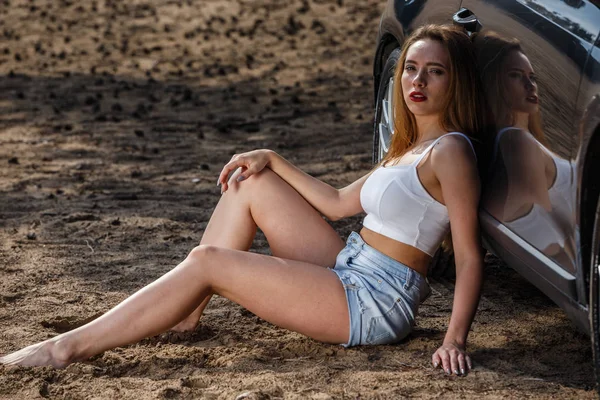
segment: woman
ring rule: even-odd
[[[433,356],[432,363],[445,369],[446,373],[465,374],[472,366],[466,351],[466,340],[478,302],[482,272],[477,213],[479,186],[475,157],[471,143],[461,132],[474,136],[481,130],[482,107],[476,96],[478,88],[470,42],[466,34],[450,27],[426,26],[416,31],[404,45],[396,77],[401,84],[396,94],[396,131],[390,152],[381,166],[343,189],[338,190],[304,173],[272,151],[258,150],[234,156],[217,178],[223,194],[212,216],[201,242],[176,268],[131,296],[101,317],[79,328],[1,358],[3,364],[64,366],[117,346],[121,346],[164,331],[179,323],[178,330],[194,327],[211,294],[218,294],[238,303],[269,322],[325,342],[346,345],[393,343],[405,337],[411,331],[419,302],[429,291],[425,276],[432,255],[451,227],[457,266],[456,292],[452,316],[444,342]],[[361,213],[367,211],[364,229],[349,236],[346,246],[321,215],[333,220]],[[274,257],[247,252],[258,226],[265,233]]]
[[[502,37],[490,31],[474,35],[473,40],[486,96],[495,116],[495,123],[498,130],[494,143],[492,166],[493,174],[490,178],[483,205],[494,217],[534,246],[563,265],[574,268],[574,243],[569,236],[573,232],[574,214],[571,197],[572,191],[571,166],[569,160],[562,158],[545,147],[545,140],[542,128],[536,75],[530,61],[517,40]]]

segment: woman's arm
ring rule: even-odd
[[[242,181],[267,166],[291,186],[318,211],[332,221],[357,214],[363,211],[360,202],[360,190],[368,175],[361,178],[344,188],[337,189],[326,183],[307,174],[272,150],[257,150],[233,156],[232,160],[224,167],[218,182],[223,184],[223,191],[227,190],[227,184],[226,180],[229,173],[237,168],[242,168],[241,173],[235,177]]]
[[[362,177],[351,184],[341,189],[337,189],[326,183],[309,175],[295,166],[275,152],[270,151],[270,160],[268,167],[276,173],[297,191],[316,209],[332,221],[357,214],[363,211],[360,202],[360,191],[368,175]]]
[[[490,201],[494,209],[494,216],[502,222],[509,222],[522,217],[530,212],[533,205],[538,204],[548,211],[552,208],[547,190],[557,173],[555,167],[551,173],[552,177],[549,183],[547,176],[547,167],[554,167],[554,163],[546,153],[542,150],[541,146],[529,132],[515,127],[504,131],[497,144],[498,167],[504,169],[506,175],[502,186],[494,187],[494,192],[486,194],[486,209]],[[496,186],[496,181],[490,182]]]
[[[442,345],[431,358],[435,367],[441,364],[446,373],[465,374],[471,367],[470,359],[466,352],[467,337],[478,305],[482,280],[483,259],[478,220],[478,210],[480,194],[480,184],[478,176],[475,157],[471,148],[463,137],[450,136],[441,140],[432,151],[431,159],[432,167],[441,186],[443,198],[448,211],[455,255],[456,275],[453,309],[447,332]]]

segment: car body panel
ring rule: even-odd
[[[578,248],[578,262],[583,266],[582,271],[583,276],[578,276],[578,287],[581,301],[588,296],[588,283],[589,271],[585,270],[590,267],[592,257],[591,250],[591,244],[594,220],[594,215],[596,208],[594,202],[600,197],[600,181],[597,177],[600,164],[600,32],[589,55],[582,76],[577,102],[577,110],[582,110],[581,120],[578,126],[578,134],[577,138],[578,150],[575,160],[575,183],[578,188],[576,204],[582,205],[576,209],[576,217],[579,227]]]
[[[485,211],[481,211],[480,216],[480,222],[482,227],[484,244],[486,248],[494,253],[529,281],[534,282],[536,287],[551,298],[563,309],[578,328],[585,333],[590,333],[590,326],[587,307],[585,307],[564,293],[571,293],[576,285],[575,277],[567,273],[555,264],[543,254],[506,227]],[[528,267],[532,264],[545,259],[548,265],[554,266],[554,269],[546,269],[544,275],[540,274],[538,270]]]
[[[520,41],[523,49],[538,77],[538,93],[543,124],[543,136],[528,141],[537,145],[539,151],[520,154],[522,140],[508,139],[504,144],[501,134],[496,137],[497,150],[502,160],[502,166],[492,165],[493,170],[488,182],[491,193],[483,194],[482,229],[492,249],[511,253],[505,260],[550,297],[565,310],[580,328],[589,331],[585,277],[587,265],[580,259],[581,237],[579,230],[578,205],[577,157],[581,143],[578,128],[583,111],[578,101],[579,83],[585,81],[585,67],[597,33],[593,21],[600,21],[600,12],[594,4],[584,1],[569,2],[504,0],[500,1],[463,0],[461,6],[467,8],[477,16],[483,28]],[[532,187],[545,176],[535,178],[530,169],[522,168],[534,164],[531,159],[533,153],[549,159],[554,171],[554,182],[549,178],[545,202]],[[503,179],[504,193],[493,186]],[[500,223],[488,223],[491,215]],[[527,187],[522,183],[527,181],[535,183]],[[534,177],[528,180],[522,176],[530,174]],[[512,178],[506,171],[513,170]],[[493,179],[502,174],[502,179]],[[504,172],[493,175],[504,168]]]

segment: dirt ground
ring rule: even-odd
[[[168,0],[146,1],[0,0],[0,319],[0,354],[49,338],[92,319],[176,265],[200,239],[220,193],[215,183],[218,172],[233,153],[263,147],[274,149],[312,175],[341,188],[371,168],[372,96],[372,62],[379,19],[384,3],[380,0]],[[224,298],[214,298],[196,332],[181,335],[163,334],[64,368],[0,368],[0,399],[153,399],[158,398],[249,399],[538,398],[595,398],[589,337],[577,332],[564,313],[536,289],[493,257],[487,256],[484,294],[469,339],[475,370],[466,378],[447,377],[430,367],[430,356],[441,342],[451,309],[452,281],[433,281],[433,296],[422,306],[417,326],[409,338],[398,345],[347,349],[319,343],[272,326]],[[359,228],[360,216],[333,224],[342,237]],[[269,252],[264,236],[258,235],[253,251]]]

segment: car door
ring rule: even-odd
[[[478,35],[496,38],[488,42],[500,41],[521,49],[506,57],[507,62],[499,66],[497,58],[506,56],[502,51],[496,51],[496,57],[488,55],[486,63],[479,68],[496,68],[498,79],[494,90],[488,91],[497,125],[494,139],[490,148],[490,168],[483,197],[481,218],[485,237],[490,247],[559,303],[568,302],[585,296],[582,287],[578,288],[576,277],[582,274],[581,267],[578,263],[578,252],[576,212],[575,158],[578,146],[577,123],[583,111],[577,107],[577,97],[583,69],[598,32],[598,7],[588,0],[462,0],[461,7],[476,17],[481,26]],[[522,88],[515,91],[511,89],[520,78]],[[564,295],[562,299],[557,298],[557,291]]]

